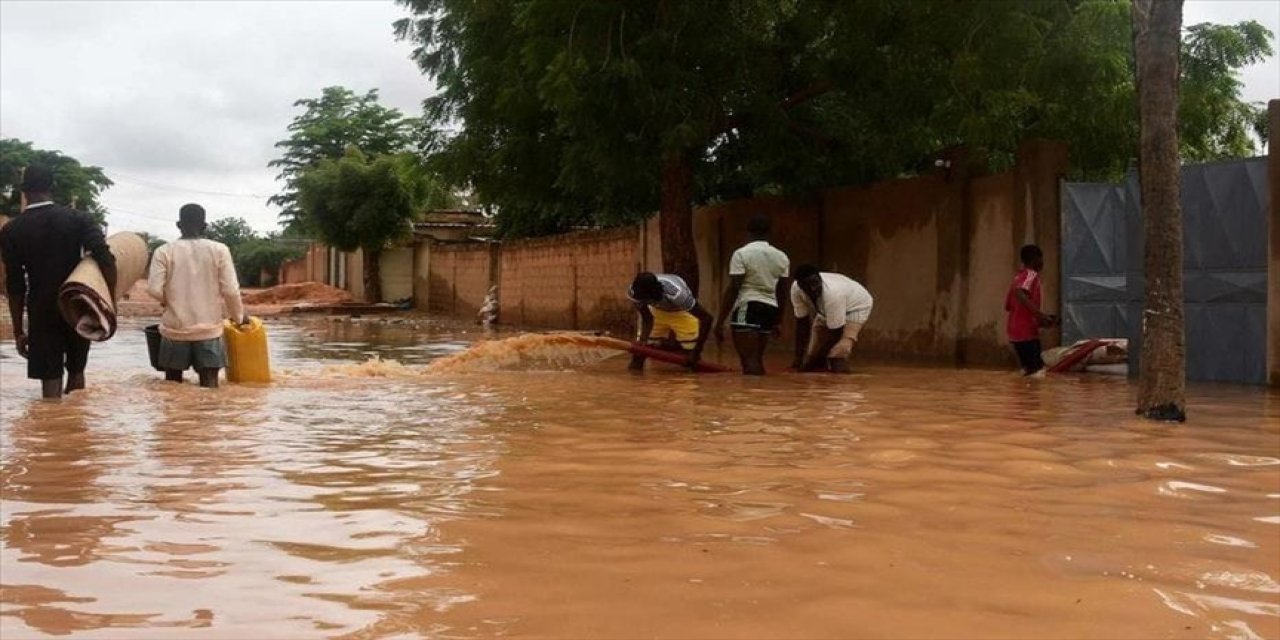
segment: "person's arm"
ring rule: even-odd
[[[1022,306],[1033,313],[1039,323],[1043,325],[1052,325],[1055,321],[1053,316],[1043,313],[1040,308],[1036,306],[1030,298],[1029,293],[1026,289],[1020,287],[1015,290],[1015,297]]]
[[[636,307],[637,313],[640,319],[639,326],[639,334],[636,338],[636,342],[644,344],[652,332],[654,321],[652,314],[649,310],[647,305],[636,303]],[[633,371],[642,371],[646,357],[633,353],[629,369]]]
[[[695,302],[694,307],[689,311],[699,320],[699,330],[695,347],[689,355],[689,360],[688,364],[691,368],[695,367],[701,356],[703,349],[711,331],[712,315],[699,303]]]
[[[155,252],[151,261],[148,278],[148,294],[163,306],[167,306],[166,292],[168,276],[168,251],[162,247]]]
[[[779,321],[775,323],[773,330],[774,338],[781,336],[782,326],[781,320],[785,317],[786,309],[786,294],[789,289],[791,283],[790,278],[784,276],[778,279],[775,288],[775,299],[778,304],[778,313],[777,317]]]
[[[825,369],[828,355],[831,351],[843,338],[843,325],[838,329],[827,329],[825,338],[812,353],[807,354],[807,360],[802,364],[801,371],[815,371]]]
[[[249,320],[245,312],[240,292],[237,274],[235,270],[233,259],[228,248],[223,245],[220,249],[219,282],[220,292],[226,306],[229,319],[240,324],[248,324]]]
[[[724,292],[719,311],[718,316],[715,320],[714,327],[714,331],[718,341],[723,341],[723,326],[727,318],[731,312],[740,292],[743,283],[745,279],[745,274],[731,274],[729,283]]]
[[[84,249],[96,262],[108,288],[110,296],[113,302],[117,299],[118,277],[116,260],[107,243],[102,229],[94,220],[84,213],[77,213],[81,221],[81,243]]]
[[[25,267],[12,250],[7,247],[4,236],[0,233],[0,256],[3,260],[6,276],[6,290],[15,341],[19,354],[24,358],[28,356],[27,341],[24,325],[24,319],[27,288],[26,284]]]
[[[804,298],[804,293],[800,291],[799,285],[793,282],[790,288],[790,296],[796,320],[795,343],[795,355],[793,361],[792,368],[798,371],[803,367],[805,354],[811,333],[811,326],[809,306]]]

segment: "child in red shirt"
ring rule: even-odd
[[[1045,366],[1042,356],[1042,348],[1039,336],[1039,329],[1057,324],[1057,317],[1041,312],[1041,295],[1040,272],[1043,268],[1044,261],[1042,249],[1035,245],[1027,245],[1021,248],[1020,257],[1023,268],[1018,271],[1006,296],[1005,307],[1007,314],[1007,335],[1016,353],[1023,373],[1027,376],[1042,375]]]

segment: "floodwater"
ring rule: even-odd
[[[130,326],[92,353],[89,390],[57,405],[39,402],[10,343],[0,344],[0,637],[146,638],[676,637],[745,638],[1280,638],[1280,396],[1256,388],[1192,386],[1191,425],[1151,425],[1130,417],[1134,387],[1123,379],[1059,378],[1036,384],[1003,372],[867,367],[854,376],[694,376],[658,366],[641,378],[626,374],[621,358],[571,368],[420,375],[416,366],[463,349],[470,335],[388,325],[272,325],[275,366],[289,371],[270,387],[226,387],[214,392],[162,383],[147,368],[140,326]],[[341,367],[375,355],[388,363]]]

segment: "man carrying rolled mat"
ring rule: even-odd
[[[180,208],[178,226],[182,237],[157,249],[152,259],[148,281],[148,290],[164,307],[159,329],[162,337],[159,353],[159,363],[166,373],[166,380],[181,383],[188,367],[196,370],[201,387],[214,388],[218,387],[219,371],[228,364],[222,339],[224,318],[230,318],[242,325],[250,322],[244,311],[235,269],[229,249],[224,244],[202,237],[207,228],[205,211],[199,204],[186,204]]]
[[[105,240],[103,230],[87,215],[52,202],[53,173],[47,166],[31,165],[24,171],[21,187],[24,206],[21,213],[0,230],[0,250],[6,269],[6,287],[18,353],[28,360],[28,378],[41,380],[43,398],[53,399],[85,387],[85,374],[90,346],[60,315],[57,301],[59,290],[87,252],[96,261],[113,298],[117,278],[115,258]],[[30,319],[24,330],[24,311]]]

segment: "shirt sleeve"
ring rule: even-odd
[[[746,273],[746,266],[745,261],[742,255],[742,250],[738,249],[732,254],[728,272],[730,276],[745,275]]]
[[[1038,273],[1029,269],[1015,277],[1015,288],[1024,290],[1031,291],[1038,277]]]
[[[148,278],[148,294],[162,304],[166,304],[165,291],[168,277],[169,259],[168,246],[156,250],[151,261]]]
[[[26,288],[25,269],[21,261],[10,246],[10,238],[4,231],[0,229],[0,257],[3,261],[6,276],[5,280],[7,295],[12,299],[21,299],[26,297]]]
[[[97,263],[101,267],[115,265],[116,260],[107,243],[102,228],[88,215],[81,213],[77,213],[81,227],[81,243],[84,249]]]
[[[239,287],[237,274],[234,265],[233,259],[228,248],[224,245],[219,248],[219,282],[221,292],[229,317],[237,321],[244,317],[244,309]]]
[[[809,317],[812,311],[809,301],[805,295],[801,290],[798,284],[793,282],[790,288],[790,295],[796,319],[801,319]]]

